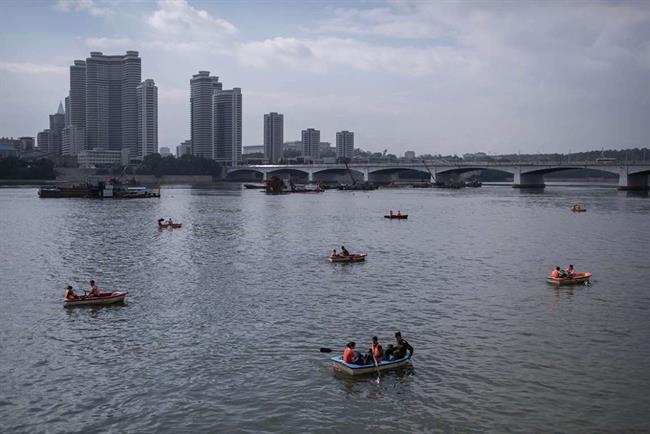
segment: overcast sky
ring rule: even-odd
[[[263,144],[263,114],[274,110],[285,115],[285,141],[300,139],[300,130],[310,127],[321,129],[321,140],[335,142],[335,132],[344,129],[355,131],[355,146],[376,151],[457,154],[480,151],[493,153],[542,152],[650,146],[650,1],[505,2],[317,1],[232,1],[168,0],[135,2],[123,0],[62,0],[54,1],[4,0],[0,2],[0,136],[32,136],[48,126],[48,114],[53,113],[69,91],[69,66],[74,59],[85,59],[92,50],[114,55],[137,49],[142,59],[142,78],[154,78],[159,88],[159,146],[174,146],[189,137],[189,78],[200,69],[218,75],[225,88],[241,87],[243,95],[244,145]]]

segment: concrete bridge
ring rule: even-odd
[[[557,162],[551,163],[545,162],[523,163],[501,162],[465,162],[461,163],[434,161],[427,161],[426,166],[421,162],[375,163],[359,163],[349,164],[350,170],[360,179],[367,181],[372,181],[374,176],[395,173],[406,170],[420,172],[431,178],[431,182],[446,182],[459,179],[463,173],[489,169],[508,173],[513,175],[513,188],[541,188],[545,187],[544,174],[574,169],[590,169],[619,175],[618,188],[624,190],[649,189],[650,163],[642,162],[632,163],[608,162]],[[245,165],[227,168],[227,177],[237,174],[246,173],[260,173],[264,181],[272,175],[293,174],[300,176],[306,176],[309,182],[316,181],[328,174],[344,174],[348,173],[344,164],[319,164],[279,165]]]

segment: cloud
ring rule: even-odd
[[[54,9],[63,12],[84,12],[94,16],[103,17],[112,15],[113,12],[111,8],[98,6],[94,0],[58,0],[53,6]]]
[[[44,75],[61,74],[67,74],[68,68],[59,66],[42,64],[10,62],[0,62],[0,71],[3,71],[16,74]]]
[[[188,36],[193,39],[198,39],[207,41],[213,38],[221,38],[225,36],[236,34],[238,30],[233,24],[221,18],[212,16],[205,10],[196,9],[188,4],[187,0],[158,0],[158,9],[151,15],[146,18],[147,24],[156,30],[165,34]]]
[[[349,38],[329,38],[303,39],[279,37],[262,41],[241,44],[236,51],[240,64],[261,68],[266,68],[276,64],[317,72],[325,72],[333,67],[348,67],[364,71],[383,72],[399,75],[420,76],[430,74],[443,66],[455,68],[470,67],[472,63],[445,47],[396,47],[377,45]]]

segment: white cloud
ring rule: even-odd
[[[111,8],[107,7],[98,6],[94,0],[58,0],[53,7],[56,10],[64,12],[84,12],[94,16],[110,16],[113,12]]]
[[[90,37],[84,40],[86,46],[93,49],[114,49],[119,48],[119,49],[127,47],[132,46],[134,42],[128,38],[121,38],[99,37]]]
[[[60,66],[30,63],[8,62],[0,62],[0,71],[3,71],[16,74],[31,74],[36,75],[67,74],[68,68]]]
[[[188,4],[187,0],[158,0],[158,9],[151,15],[146,18],[147,23],[154,29],[165,34],[180,35],[194,39],[209,40],[212,38],[220,38],[237,33],[237,28],[231,23],[221,18],[212,16],[205,10],[196,9]]]
[[[295,68],[319,72],[324,72],[333,67],[349,67],[365,71],[384,72],[397,75],[418,76],[430,74],[443,66],[451,68],[471,68],[471,62],[453,51],[443,47],[395,47],[376,45],[353,39],[335,38],[301,39],[279,37],[257,42],[246,43],[239,46],[236,54],[241,64],[262,68],[277,64],[284,65]]]

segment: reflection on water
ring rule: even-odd
[[[93,201],[78,199],[39,200],[34,189],[0,189],[1,282],[4,289],[0,311],[0,419],[9,431],[259,432],[351,431],[384,430],[399,432],[446,431],[648,431],[648,419],[650,296],[647,291],[649,234],[646,228],[650,203],[647,195],[606,188],[555,187],[531,191],[493,186],[465,190],[407,189],[271,196],[231,184],[200,188],[164,188],[161,200]],[[387,346],[397,329],[416,348],[412,367],[396,370],[357,379],[334,373],[328,356],[317,351],[322,346],[338,349],[351,339],[366,349],[375,334]],[[61,300],[64,285],[84,288],[93,277],[102,290],[129,290],[125,305],[64,309]],[[570,264],[594,273],[593,286],[552,287],[544,280],[551,267]],[[326,258],[332,247],[368,253],[366,263],[332,264]],[[158,231],[155,220],[162,217],[184,223],[182,229]],[[382,218],[388,209],[401,209],[410,219],[396,222]],[[569,206],[579,200],[589,211],[571,214]]]

